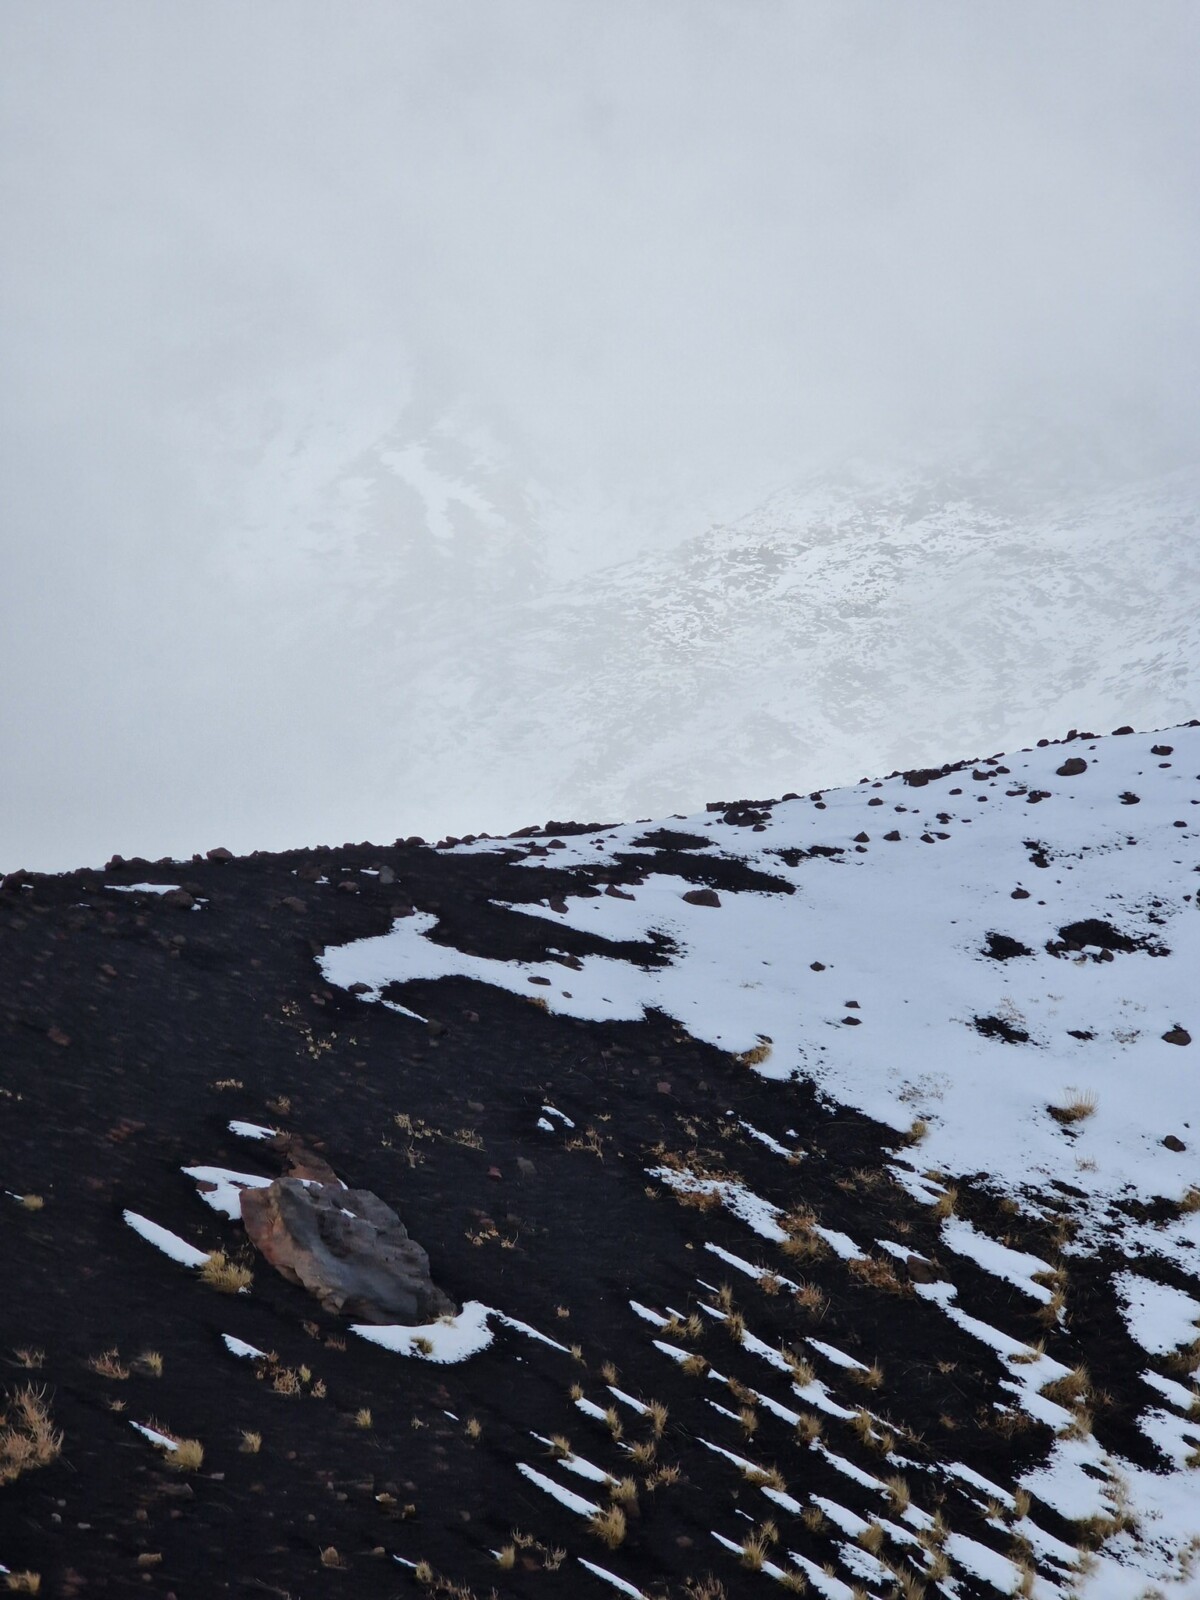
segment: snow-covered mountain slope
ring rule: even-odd
[[[603,1023],[661,1014],[780,1088],[810,1081],[842,1118],[862,1113],[897,1131],[891,1180],[935,1218],[943,1267],[916,1274],[915,1295],[996,1360],[991,1414],[1031,1433],[1034,1456],[1000,1498],[1025,1497],[1008,1557],[954,1535],[933,1586],[953,1596],[957,1563],[973,1592],[1078,1593],[1115,1600],[1163,1592],[1194,1594],[1200,1508],[1200,1068],[1200,723],[1162,733],[1080,737],[1011,755],[774,802],[737,802],[661,824],[452,845],[454,860],[511,852],[534,881],[531,899],[494,909],[520,931],[541,926],[545,956],[523,961],[461,948],[436,911],[418,907],[385,934],[327,950],[320,963],[329,982],[412,1016],[418,1005],[403,984],[462,976],[535,1000],[551,1013]],[[723,1209],[743,1224],[747,1248],[783,1252],[762,1266],[718,1249],[733,1271],[803,1289],[788,1273],[824,1252],[881,1281],[912,1258],[903,1228],[878,1214],[872,1236],[855,1237],[788,1208],[788,1177],[807,1152],[782,1130],[756,1136],[780,1156],[774,1195],[692,1157],[667,1154],[646,1176],[668,1193]],[[954,1279],[965,1262],[1009,1287],[983,1320]],[[996,1207],[986,1228],[963,1215],[967,1195],[988,1195]],[[851,1591],[796,1556],[803,1573],[830,1599]],[[1066,1525],[1094,1534],[1086,1559],[1061,1542]],[[1029,1250],[1024,1225],[1052,1228],[1056,1249]],[[588,936],[588,954],[570,954],[546,928]],[[918,1470],[893,1439],[887,1470]],[[871,1585],[887,1576],[864,1555],[856,1574]],[[629,1274],[637,1315],[644,1313],[636,1260]],[[1033,1309],[1044,1337],[1032,1346],[1024,1319]],[[777,1493],[785,1527],[802,1507]],[[746,1529],[714,1530],[735,1550]]]
[[[822,479],[774,496],[753,514],[642,560],[626,563],[527,603],[490,642],[474,633],[465,655],[483,667],[469,703],[446,718],[437,759],[462,772],[456,744],[511,784],[513,771],[539,775],[550,816],[630,816],[689,807],[735,783],[763,793],[939,759],[948,748],[1009,747],[1056,727],[1161,723],[1191,714],[1200,652],[1200,568],[1196,553],[1200,473],[1184,472],[1150,483],[1044,500],[924,473],[837,483]],[[435,657],[443,682],[453,674],[448,651]]]
[[[942,759],[947,750],[1009,747],[1070,726],[1163,725],[1190,715],[1200,684],[1200,561],[1196,560],[1200,470],[1135,479],[1071,462],[1063,471],[1023,470],[1020,451],[947,454],[916,466],[824,471],[701,533],[712,512],[682,500],[671,517],[642,505],[539,485],[510,446],[451,411],[416,415],[329,463],[327,479],[282,521],[244,530],[229,566],[243,585],[258,559],[278,688],[337,730],[337,761],[368,836],[407,833],[510,829],[540,817],[625,817],[689,808],[734,786],[766,793]],[[321,780],[298,770],[288,788],[298,794]],[[586,574],[565,576],[587,546]],[[646,552],[629,559],[631,534]]]

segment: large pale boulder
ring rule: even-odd
[[[427,1253],[409,1234],[396,1213],[371,1192],[346,1189],[339,1182],[306,1182],[296,1177],[281,1177],[265,1188],[243,1189],[241,1196],[242,1219],[255,1248],[286,1278],[310,1291],[327,1310],[371,1324],[422,1324],[456,1311],[454,1303],[431,1280]]]

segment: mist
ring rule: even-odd
[[[1200,394],[1200,159],[1196,138],[1200,13],[1188,3],[778,3],[750,0],[269,4],[28,4],[0,13],[3,349],[0,868],[67,868],[109,856],[312,843],[528,822],[538,793],[562,792],[553,746],[501,772],[495,746],[438,767],[405,699],[425,697],[420,656],[398,648],[439,605],[438,643],[462,622],[463,699],[477,692],[479,621],[621,561],[668,551],[825,462],[926,460],[948,441],[1022,435],[1027,470],[1043,448],[1054,491],[1166,472],[1195,460]],[[462,515],[446,513],[436,597],[405,544],[409,502],[367,527],[360,508],[366,456],[384,439],[426,441],[479,490],[484,544],[453,544]]]

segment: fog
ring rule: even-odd
[[[431,772],[402,690],[420,662],[381,636],[373,603],[403,569],[409,610],[423,602],[401,496],[395,524],[353,510],[365,452],[435,437],[487,500],[477,515],[492,544],[441,562],[441,643],[456,614],[447,593],[502,620],[516,600],[703,532],[823,461],[926,458],[939,440],[1022,429],[1069,478],[1087,461],[1128,480],[1194,460],[1200,344],[1200,156],[1196,142],[1200,12],[1190,0],[780,4],[767,0],[544,0],[166,5],[15,0],[0,11],[3,357],[0,528],[0,868],[66,868],[109,856],[336,841],[538,820],[536,795],[562,788],[552,743],[515,780],[464,759]]]

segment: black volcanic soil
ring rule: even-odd
[[[902,1146],[894,1132],[821,1100],[808,1083],[772,1084],[658,1016],[623,1026],[558,1019],[531,1001],[459,979],[405,986],[404,1001],[432,1020],[428,1027],[325,986],[314,957],[325,946],[384,931],[410,906],[435,911],[459,948],[515,959],[592,949],[588,936],[488,906],[579,889],[579,873],[523,872],[502,855],[456,856],[422,847],[358,847],[173,866],[139,862],[58,877],[11,874],[0,892],[0,1189],[44,1198],[40,1211],[0,1198],[0,1390],[42,1383],[65,1443],[59,1460],[0,1489],[0,1561],[42,1573],[43,1595],[385,1597],[413,1591],[414,1574],[392,1558],[429,1562],[435,1590],[527,1596],[616,1593],[574,1559],[584,1555],[653,1595],[684,1596],[687,1579],[714,1571],[734,1595],[771,1581],[743,1570],[710,1531],[741,1537],[772,1506],[697,1435],[781,1470],[797,1499],[821,1492],[870,1517],[881,1505],[766,1412],[754,1438],[705,1401],[743,1402],[659,1354],[628,1300],[689,1313],[727,1279],[753,1333],[776,1349],[812,1334],[884,1371],[879,1390],[831,1385],[844,1405],[867,1404],[896,1434],[923,1504],[978,1541],[1007,1552],[1012,1538],[937,1466],[953,1458],[1004,1484],[1045,1448],[1049,1432],[1010,1409],[1001,1362],[914,1295],[902,1270],[893,1288],[857,1279],[835,1255],[793,1261],[723,1210],[682,1205],[645,1173],[666,1151],[732,1174],[781,1206],[811,1205],[824,1224],[862,1240],[899,1236],[941,1273],[936,1221],[885,1170]],[[314,1143],[346,1182],[380,1194],[430,1252],[435,1280],[457,1300],[480,1299],[583,1351],[581,1361],[501,1327],[490,1349],[457,1366],[410,1359],[367,1344],[253,1256],[239,1228],[204,1206],[180,1167],[199,1163],[273,1172],[271,1151],[228,1132],[231,1117],[270,1124]],[[515,1472],[517,1461],[551,1471],[537,1434],[567,1433],[580,1453],[618,1475],[641,1476],[615,1441],[571,1404],[571,1384],[605,1406],[604,1361],[627,1392],[670,1408],[656,1462],[681,1466],[681,1482],[642,1489],[622,1548],[609,1552],[579,1518]],[[1106,1297],[1080,1290],[1080,1327],[1048,1333],[1027,1299],[958,1258],[951,1264],[962,1307],[1074,1365],[1085,1354],[1094,1374],[1137,1372],[1137,1357]],[[255,1269],[251,1294],[225,1297],[145,1243],[121,1219],[127,1207]],[[697,1347],[721,1372],[804,1410],[785,1382],[708,1318]],[[1052,1230],[1020,1221],[983,1190],[961,1186],[959,1209],[998,1236],[1054,1259]],[[825,1291],[822,1311],[762,1288],[703,1250],[707,1241]],[[1127,1382],[1095,1417],[1103,1441],[1146,1461]],[[664,837],[671,870],[717,890],[738,886],[736,867]],[[275,1393],[268,1372],[224,1349],[229,1332],[310,1373],[297,1397]],[[176,1473],[129,1422],[152,1422],[205,1445],[200,1471]],[[825,1419],[828,1447],[878,1477],[895,1470],[847,1424]],[[782,1546],[837,1564],[834,1528],[813,1529],[788,1516]],[[183,884],[204,903],[195,911],[103,887],[152,879]],[[104,1377],[88,1361],[113,1348],[130,1364],[145,1350],[161,1352],[163,1373]],[[535,1127],[547,1099],[577,1122],[578,1148]],[[809,1153],[792,1165],[743,1133],[740,1118]],[[536,1538],[504,1570],[492,1558],[516,1527]],[[1073,1544],[1074,1530],[1035,1506],[1041,1524]],[[599,1486],[558,1474],[566,1486],[601,1501]],[[650,1432],[624,1409],[625,1444]],[[22,1368],[20,1350],[45,1352],[39,1369]],[[359,870],[383,866],[397,875],[388,886]],[[258,1454],[241,1449],[244,1430],[262,1434]],[[961,1595],[994,1592],[968,1576]]]

